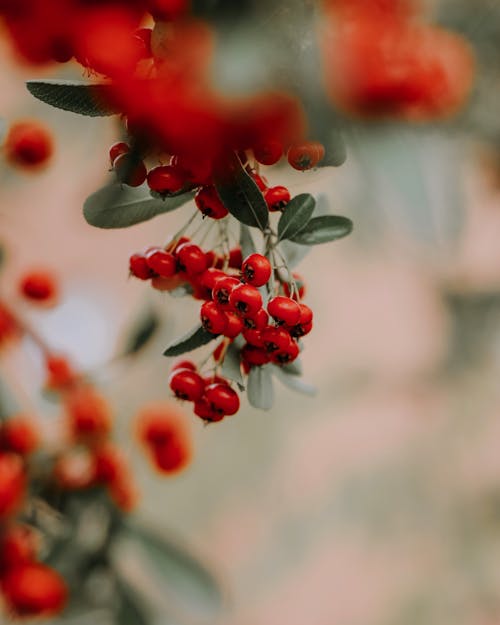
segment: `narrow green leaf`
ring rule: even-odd
[[[32,95],[45,103],[57,108],[79,114],[93,117],[113,115],[122,112],[110,104],[112,92],[112,86],[107,84],[88,84],[75,81],[45,80],[31,80],[26,83],[27,88]]]
[[[193,350],[206,344],[216,338],[216,335],[207,332],[201,325],[197,325],[183,336],[181,338],[177,339],[167,346],[163,354],[168,357],[180,355]]]
[[[153,309],[149,309],[145,315],[144,313],[129,332],[122,355],[125,356],[133,355],[140,351],[150,340],[160,326],[160,319]]]
[[[147,601],[147,605],[158,614],[165,615],[169,623],[172,616],[176,615],[176,622],[187,622],[199,625],[208,625],[218,620],[223,608],[223,596],[217,581],[210,571],[186,550],[175,542],[156,532],[129,521],[122,528],[114,540],[110,556],[113,568],[128,585],[132,586],[137,594]]]
[[[244,388],[244,383],[241,371],[241,366],[240,349],[232,342],[227,349],[225,354],[221,372],[223,376],[237,383],[239,386]]]
[[[148,617],[143,601],[131,585],[119,579],[118,584],[119,598],[120,602],[117,617],[117,625],[150,625],[151,621]]]
[[[302,364],[299,357],[292,362],[281,366],[280,365],[280,370],[284,371],[286,374],[291,375],[298,376],[302,375],[303,369]]]
[[[269,211],[263,195],[255,182],[249,174],[243,168],[238,158],[235,155],[225,170],[223,175],[219,176],[215,186],[220,197],[224,205],[231,214],[242,223],[246,225],[264,230],[267,226],[269,222]]]
[[[305,228],[292,238],[293,242],[303,245],[316,245],[332,241],[347,236],[352,231],[353,225],[351,220],[345,217],[330,215],[316,217],[311,219]]]
[[[240,222],[240,240],[239,240],[243,258],[244,259],[248,256],[256,252],[256,248],[250,231],[248,226]]]
[[[278,240],[287,239],[291,239],[305,228],[307,224],[310,220],[314,211],[316,203],[312,195],[308,194],[301,194],[291,199],[280,218],[278,225]]]
[[[247,393],[249,402],[253,407],[264,410],[269,410],[272,408],[274,401],[274,391],[272,377],[270,368],[266,365],[261,367],[253,367],[250,371],[248,378]]]
[[[295,373],[286,370],[286,368],[272,365],[272,373],[280,382],[292,390],[309,396],[313,396],[317,394],[317,389],[313,386],[305,382]]]
[[[90,225],[104,229],[123,228],[146,221],[158,215],[173,211],[192,199],[193,193],[188,193],[163,200],[151,198],[144,187],[132,188],[118,183],[114,183],[100,189],[87,198],[84,204],[83,211],[85,219]]]

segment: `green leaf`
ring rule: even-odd
[[[235,156],[228,162],[223,175],[219,175],[215,185],[218,193],[224,205],[231,214],[242,223],[246,225],[264,230],[267,226],[269,222],[269,211],[263,195],[254,180],[243,168],[238,158]]]
[[[154,309],[149,309],[146,313],[141,316],[134,326],[129,332],[122,355],[127,356],[133,355],[140,351],[150,340],[160,326],[160,320]]]
[[[110,556],[113,567],[121,579],[125,581],[159,615],[165,615],[168,623],[173,614],[176,618],[175,622],[208,625],[218,620],[223,608],[223,596],[217,581],[207,568],[182,547],[156,532],[142,527],[128,520],[121,528],[113,542]]]
[[[240,222],[240,238],[239,240],[243,259],[256,252],[256,248],[250,231],[247,225]]]
[[[150,625],[151,621],[146,613],[146,610],[142,600],[138,595],[134,588],[122,580],[118,579],[118,585],[120,604],[117,615],[117,625]]]
[[[241,371],[241,366],[240,349],[232,342],[227,349],[225,354],[221,372],[223,376],[237,383],[241,390],[244,390],[244,383]]]
[[[14,395],[10,389],[7,383],[4,379],[0,377],[0,421],[8,418],[22,411],[21,410],[18,402]]]
[[[192,199],[193,193],[188,193],[163,200],[151,198],[144,187],[133,188],[117,183],[102,188],[88,197],[84,204],[83,211],[85,219],[90,225],[104,229],[123,228],[146,221],[158,215],[173,211]]]
[[[280,369],[289,375],[300,376],[303,370],[302,365],[300,358],[296,358],[294,361],[280,366]]]
[[[316,245],[332,241],[347,236],[352,231],[353,225],[351,220],[341,216],[328,215],[324,216],[316,217],[310,220],[306,227],[291,239],[294,242],[303,245]]]
[[[163,355],[168,357],[180,355],[193,350],[206,344],[215,339],[217,335],[212,334],[208,332],[199,324],[192,329],[180,338],[172,342],[164,351]]]
[[[247,393],[249,402],[253,407],[264,410],[269,410],[272,408],[274,401],[274,391],[271,371],[268,366],[264,366],[260,367],[253,367],[250,371],[248,378]]]
[[[278,240],[287,239],[291,239],[296,235],[302,231],[310,220],[314,211],[316,203],[312,195],[304,193],[295,197],[289,202],[280,218],[278,225]]]
[[[113,115],[122,112],[110,104],[112,92],[112,86],[107,84],[90,84],[74,81],[50,80],[31,80],[26,83],[27,88],[34,97],[54,107],[82,115],[94,117]]]
[[[290,372],[284,367],[280,367],[272,364],[272,374],[283,384],[292,390],[309,396],[313,396],[317,394],[317,389],[313,386],[305,382],[295,373]]]

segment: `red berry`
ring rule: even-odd
[[[206,387],[212,384],[217,383],[227,384],[227,380],[223,377],[215,374],[210,374],[212,375],[203,376],[203,379]],[[225,344],[223,342],[221,345]]]
[[[255,182],[260,190],[260,191],[264,192],[267,188],[268,186],[268,182],[266,178],[262,176],[261,176],[254,170],[249,168],[248,172]]]
[[[70,428],[74,437],[78,439],[101,438],[107,435],[111,431],[112,417],[110,407],[106,399],[91,386],[81,386],[72,390],[66,397],[65,406],[68,415]]]
[[[268,353],[283,351],[287,349],[292,341],[289,332],[283,328],[277,327],[269,326],[261,331],[262,340],[265,348]]]
[[[113,165],[115,160],[121,155],[126,153],[130,151],[130,147],[127,143],[123,142],[117,142],[112,145],[109,150],[109,156],[111,165]]]
[[[204,186],[195,194],[195,201],[196,205],[202,214],[214,219],[221,219],[227,215],[228,211],[222,202],[214,186]]]
[[[233,309],[243,316],[256,314],[261,308],[263,303],[261,294],[256,287],[245,284],[241,284],[235,287],[231,292],[229,299],[230,304]]]
[[[129,260],[129,268],[131,275],[138,278],[142,280],[149,280],[155,274],[148,265],[146,257],[142,254],[137,253],[132,255]]]
[[[151,190],[161,194],[165,194],[176,193],[182,190],[185,185],[185,181],[183,173],[179,168],[169,165],[165,166],[161,166],[151,169],[147,175],[147,181],[148,185]]]
[[[5,151],[7,160],[13,165],[22,167],[28,169],[33,169],[45,164],[49,160],[53,153],[53,141],[51,133],[43,125],[36,121],[27,121],[14,123],[10,128],[5,141]]]
[[[243,329],[243,336],[246,341],[253,346],[263,348],[264,344],[262,337],[262,331],[258,329]]]
[[[242,319],[234,313],[230,312],[225,312],[227,320],[227,324],[225,329],[223,333],[225,337],[232,339],[239,335],[242,331],[244,327]]]
[[[255,158],[259,163],[270,166],[278,162],[283,155],[283,147],[280,141],[276,140],[269,140],[266,142],[254,147],[253,151]]]
[[[10,527],[5,530],[0,541],[0,576],[2,571],[27,562],[33,561],[36,557],[37,545],[35,534],[29,527],[25,525],[18,524]]]
[[[198,246],[188,242],[187,242],[176,248],[176,253],[181,269],[185,271],[190,275],[195,275],[204,272],[207,268],[207,261],[206,256],[202,249]]]
[[[17,415],[5,421],[0,433],[0,441],[2,448],[23,456],[30,454],[37,448],[39,441],[39,437],[38,432],[31,420],[21,415]]]
[[[136,187],[140,186],[145,182],[147,175],[147,171],[143,162],[134,154],[129,152],[120,155],[114,160],[113,167],[119,181],[132,187]]]
[[[303,304],[299,304],[301,312],[301,315],[297,324],[296,324],[290,328],[290,333],[294,338],[298,338],[307,334],[311,331],[312,327],[313,313],[311,309],[307,306]]]
[[[2,452],[0,454],[0,519],[4,519],[17,511],[21,505],[24,498],[26,486],[26,478],[22,459],[17,454]]]
[[[241,355],[244,363],[253,366],[262,366],[270,362],[270,357],[266,350],[261,347],[251,344],[246,344],[241,351]]]
[[[273,363],[280,364],[285,364],[291,362],[297,358],[299,354],[299,348],[296,342],[291,341],[288,346],[284,349],[276,351],[271,353],[271,359]]]
[[[312,141],[293,146],[288,150],[287,156],[289,164],[295,169],[300,170],[306,170],[314,167],[325,157],[325,150],[323,145],[318,142],[310,142]]]
[[[7,604],[13,612],[20,616],[44,616],[55,615],[61,612],[66,604],[68,591],[65,583],[59,573],[44,564],[34,562],[21,564],[7,571],[1,581],[2,590]]]
[[[182,360],[177,362],[172,365],[171,371],[173,371],[177,369],[188,369],[194,371],[198,370],[196,366],[192,361],[188,360]]]
[[[191,401],[197,401],[202,397],[204,390],[204,384],[203,380],[199,374],[193,371],[185,369],[178,369],[171,373],[169,380],[169,386],[176,396],[180,399]]]
[[[293,273],[292,276],[295,282],[295,284],[298,290],[298,295],[298,299],[302,299],[304,297],[306,289],[304,281],[302,277],[298,273]],[[283,286],[286,297],[292,297],[292,293],[291,284],[287,282],[283,282]],[[297,294],[293,297],[296,298]]]
[[[280,186],[276,186],[270,188],[265,191],[264,196],[265,200],[270,211],[282,211],[290,201],[291,198],[290,193],[286,187]]]
[[[216,335],[225,333],[228,323],[228,318],[224,312],[212,301],[208,301],[203,304],[200,311],[200,316],[203,327],[209,332]]]
[[[246,329],[255,329],[260,330],[265,328],[268,324],[269,315],[265,309],[262,308],[255,313],[256,314],[246,316],[244,319],[244,325]]]
[[[297,302],[290,298],[282,296],[277,296],[270,300],[267,306],[267,309],[269,313],[275,320],[278,324],[284,324],[288,326],[294,326],[299,322],[301,311],[299,304]]]
[[[268,281],[272,272],[272,268],[268,259],[264,256],[260,254],[254,253],[247,257],[242,264],[242,277],[245,281],[247,283],[253,286],[258,287],[265,285]]]
[[[243,262],[241,247],[236,247],[229,250],[228,267],[240,270]]]
[[[227,310],[231,308],[230,300],[230,296],[234,288],[238,287],[242,283],[237,278],[226,276],[227,277],[222,277],[217,280],[212,290],[212,297],[217,306],[223,310]]]
[[[73,369],[67,358],[63,356],[52,354],[48,355],[45,363],[48,375],[46,386],[51,389],[60,389],[70,385],[75,382],[78,376]]]
[[[194,413],[202,419],[209,422],[215,422],[220,421],[224,418],[224,414],[217,412],[207,400],[204,396],[199,401],[194,404]]]
[[[57,294],[58,288],[57,282],[54,275],[50,272],[41,270],[37,270],[26,274],[22,278],[19,285],[19,289],[22,295],[33,301],[42,302],[46,302],[55,298]]]
[[[214,383],[205,388],[205,397],[207,401],[211,406],[215,412],[224,415],[233,415],[239,410],[240,402],[238,395],[229,385],[222,383]]]
[[[222,271],[213,267],[210,267],[202,273],[200,277],[200,282],[201,286],[211,290],[214,288],[215,284],[219,278],[227,277],[225,273]]]
[[[147,253],[145,257],[147,265],[151,271],[158,275],[158,276],[168,278],[174,276],[177,270],[177,261],[173,254],[164,250],[159,249]]]
[[[120,449],[110,442],[106,442],[93,449],[95,467],[94,472],[96,481],[103,484],[110,484],[115,482],[120,479],[127,471],[127,463],[124,455]]]

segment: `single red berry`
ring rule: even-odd
[[[159,249],[146,253],[146,261],[149,268],[158,276],[168,278],[174,276],[177,270],[177,262],[175,257],[172,253]]]
[[[46,386],[50,389],[61,389],[74,383],[78,377],[76,373],[67,358],[63,356],[55,354],[48,354],[45,364],[48,375]]]
[[[94,464],[94,477],[97,482],[103,484],[111,484],[121,479],[121,476],[128,472],[127,462],[124,454],[117,446],[107,441],[92,449]]]
[[[182,190],[185,185],[185,180],[183,172],[179,168],[169,165],[165,166],[159,166],[149,171],[147,175],[147,183],[150,189],[160,194],[167,194],[176,193]]]
[[[213,267],[210,267],[204,271],[200,276],[200,284],[204,287],[211,290],[214,288],[215,284],[219,278],[227,277],[225,273],[222,271]]]
[[[235,269],[241,269],[242,263],[243,261],[241,247],[236,247],[231,249],[230,249],[229,253],[228,264],[229,267]]]
[[[291,298],[283,296],[276,296],[270,300],[267,306],[267,309],[269,313],[275,320],[278,324],[284,324],[288,326],[294,326],[299,322],[301,311],[299,304]]]
[[[0,452],[0,519],[4,519],[14,513],[17,512],[21,505],[25,495],[26,485],[26,478],[23,461],[19,455],[8,452]]]
[[[73,435],[77,440],[84,439],[95,439],[104,437],[111,431],[112,417],[110,407],[106,399],[91,386],[80,386],[70,391],[67,396],[65,402],[65,406],[69,420],[69,424]]]
[[[287,349],[292,341],[289,332],[283,328],[279,327],[268,326],[268,327],[261,331],[261,335],[266,351],[270,354],[274,352],[283,351]]]
[[[194,413],[198,416],[205,421],[210,422],[216,422],[220,421],[224,418],[224,414],[217,412],[207,400],[204,396],[199,401],[194,404]]]
[[[207,401],[211,406],[215,412],[224,415],[233,415],[239,410],[240,402],[238,395],[229,385],[222,383],[215,383],[206,387],[204,395]]]
[[[291,336],[295,338],[299,338],[309,333],[312,329],[313,313],[309,307],[304,304],[299,304],[301,312],[301,315],[297,324],[289,328]]]
[[[243,321],[239,316],[231,312],[227,311],[224,313],[226,315],[227,321],[226,327],[223,332],[224,336],[228,338],[232,339],[239,335],[242,331],[244,327]]]
[[[173,371],[179,369],[188,369],[194,371],[198,370],[196,366],[192,361],[188,360],[181,360],[176,362],[172,365],[171,371]]]
[[[35,559],[37,550],[37,541],[34,531],[25,525],[17,524],[6,528],[2,535],[0,542],[0,576],[2,575],[2,571],[24,563],[30,562]]]
[[[290,147],[287,154],[288,162],[294,169],[301,170],[305,170],[313,168],[325,157],[325,151],[324,147],[321,143],[309,141],[301,144]]]
[[[225,331],[228,325],[228,318],[224,312],[217,307],[216,303],[212,301],[208,301],[203,304],[200,310],[200,316],[203,327],[209,332],[216,335],[225,333]]]
[[[207,262],[206,255],[200,247],[192,243],[186,242],[177,248],[176,255],[179,263],[182,270],[186,271],[188,275],[195,275],[204,272],[207,268]]]
[[[147,171],[143,161],[134,154],[129,152],[119,155],[114,161],[113,165],[117,178],[120,182],[132,187],[136,187],[140,186],[145,182],[147,175]]]
[[[217,306],[223,310],[227,310],[231,308],[230,300],[230,296],[234,288],[238,287],[242,283],[237,278],[226,276],[218,279],[215,284],[212,290],[212,297]]]
[[[241,284],[235,287],[231,292],[229,299],[230,304],[233,309],[243,316],[256,314],[262,307],[263,300],[261,294],[256,287],[245,284]]]
[[[298,273],[293,273],[292,276],[295,282],[296,287],[298,290],[298,299],[302,299],[305,295],[306,289],[305,283],[302,277]],[[292,291],[291,284],[287,282],[283,283],[284,292],[287,297],[292,297]],[[296,299],[297,297],[296,293],[293,298]]]
[[[213,250],[210,250],[206,252],[207,263],[207,267],[210,268],[215,268],[215,266],[217,262],[217,258],[218,258],[216,254]]]
[[[129,513],[135,508],[138,502],[138,493],[131,472],[127,470],[124,472],[120,473],[116,480],[113,481],[106,485],[109,496],[118,509],[124,512]]]
[[[48,129],[37,121],[24,121],[13,124],[10,128],[5,141],[5,151],[7,160],[13,165],[28,169],[34,169],[46,164],[52,156],[54,149],[52,135]]]
[[[270,211],[274,212],[278,211],[282,211],[287,205],[290,201],[291,198],[290,193],[286,187],[282,186],[277,186],[269,188],[265,191],[264,196],[267,205]]]
[[[115,160],[121,155],[130,152],[130,147],[127,143],[123,142],[116,142],[110,147],[109,152],[109,156],[111,165],[113,165]]]
[[[195,204],[203,215],[214,219],[221,219],[227,215],[228,211],[222,202],[214,186],[211,185],[202,187],[195,195]]]
[[[271,263],[269,261],[266,257],[260,254],[255,253],[250,255],[243,261],[241,269],[242,271],[242,278],[247,283],[253,286],[258,287],[265,285],[268,281],[271,275],[272,271]]]
[[[185,369],[178,369],[171,373],[169,380],[169,386],[176,396],[180,399],[191,401],[197,401],[202,397],[204,390],[204,384],[203,380],[199,374],[193,371]]]
[[[2,591],[7,604],[14,613],[20,616],[46,616],[55,615],[61,612],[66,604],[68,592],[65,582],[57,572],[44,564],[32,562],[20,564],[7,571],[1,581]]]
[[[261,164],[270,166],[278,162],[283,155],[283,146],[280,141],[271,139],[253,148],[253,152],[256,160]]]
[[[264,346],[264,342],[262,336],[262,331],[258,329],[244,329],[242,334],[244,338],[247,342],[253,346],[263,348]]]
[[[262,308],[255,313],[256,314],[246,316],[244,319],[244,325],[246,329],[255,329],[260,330],[265,328],[268,324],[269,315],[265,309]]]
[[[284,349],[276,351],[271,353],[271,359],[274,363],[283,365],[293,361],[298,357],[299,353],[299,348],[296,342],[291,341],[288,346]]]
[[[262,366],[270,362],[270,356],[264,348],[248,343],[242,348],[241,355],[244,363],[251,366]]]
[[[175,254],[177,253],[180,247],[184,244],[188,242],[190,242],[190,238],[185,236],[181,236],[179,239],[174,242],[170,243],[168,247],[169,251],[171,251]],[[173,245],[173,250],[172,248]]]
[[[130,274],[142,280],[148,280],[155,275],[151,268],[149,266],[146,259],[145,255],[138,253],[131,255],[129,262],[129,266]]]
[[[17,415],[5,421],[3,426],[0,431],[0,443],[3,449],[25,456],[30,454],[38,447],[39,441],[39,435],[32,420],[22,415]]]
[[[36,270],[28,273],[23,276],[19,284],[19,290],[22,295],[28,299],[38,302],[45,302],[56,299],[58,288],[57,281],[53,273],[43,270]]]
[[[250,168],[246,169],[254,181],[257,185],[260,191],[263,192],[268,188],[268,182],[266,178],[260,175],[254,170]]]

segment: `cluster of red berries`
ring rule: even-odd
[[[188,360],[184,360],[172,366],[169,382],[170,388],[178,399],[194,402],[194,413],[204,420],[213,422],[222,420],[225,416],[234,415],[238,410],[240,406],[239,396],[230,385],[229,381],[219,375],[202,376],[193,362]]]

